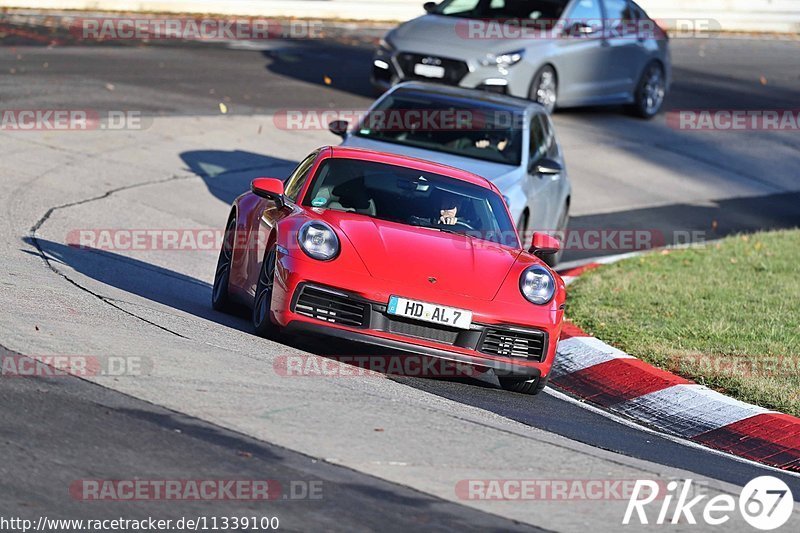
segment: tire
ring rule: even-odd
[[[228,313],[233,311],[234,305],[230,298],[229,291],[229,285],[235,239],[236,219],[233,215],[226,226],[225,235],[221,248],[216,269],[211,301],[213,309],[217,311]]]
[[[507,379],[501,380],[501,384],[504,390],[521,394],[535,396],[541,393],[546,387],[548,383],[549,375],[544,377],[531,380]]]
[[[653,61],[646,66],[637,85],[634,97],[634,104],[628,107],[632,114],[638,117],[649,120],[656,116],[660,111],[663,106],[666,95],[666,83],[664,71],[660,63]]]
[[[528,224],[528,215],[527,211],[521,215],[516,227],[521,241],[524,249],[529,243],[525,242],[527,228]]]
[[[555,268],[560,262],[563,257],[565,250],[563,245],[564,241],[564,236],[568,228],[570,219],[569,212],[569,204],[566,203],[558,223],[557,231],[561,237],[562,247],[558,253],[545,256],[542,258],[549,267]]]
[[[529,93],[529,99],[540,104],[551,114],[557,109],[558,91],[558,79],[555,71],[553,67],[546,65],[539,70],[535,75],[532,82]]]
[[[277,247],[274,245],[266,251],[261,267],[255,295],[252,313],[252,321],[256,334],[262,337],[271,338],[277,336],[278,328],[272,321],[271,314],[271,304],[274,285],[274,279],[277,254]]]

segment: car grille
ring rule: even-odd
[[[492,355],[526,358],[537,361],[543,361],[545,353],[545,333],[536,331],[527,331],[507,330],[487,328],[479,351]]]
[[[441,79],[419,76],[414,73],[414,65],[421,63],[425,59],[431,56],[409,53],[399,53],[397,57],[398,64],[402,70],[405,79],[438,82],[457,86],[469,71],[469,67],[465,62],[457,60],[441,58],[434,58],[440,61],[440,65],[445,69],[445,76]]]
[[[444,328],[420,324],[394,319],[388,319],[388,331],[396,334],[424,339],[447,344],[452,345],[456,342],[459,332],[451,328]]]
[[[311,287],[304,287],[295,305],[295,312],[301,315],[341,325],[361,328],[367,325],[369,313],[369,305],[337,294]]]

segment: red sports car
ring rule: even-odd
[[[239,303],[251,308],[255,331],[265,337],[280,331],[323,335],[470,365],[494,376],[493,381],[515,391],[534,394],[544,389],[552,366],[561,329],[566,298],[563,280],[539,257],[559,251],[559,241],[545,234],[535,234],[530,252],[523,249],[505,203],[497,188],[484,178],[457,169],[412,158],[350,148],[324,147],[307,156],[286,181],[262,177],[252,181],[252,190],[234,200],[215,277],[212,300],[215,310],[228,310]]]

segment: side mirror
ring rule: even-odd
[[[564,30],[564,34],[570,37],[585,37],[594,34],[596,31],[596,29],[590,25],[584,22],[576,22]]]
[[[559,252],[561,248],[561,244],[559,240],[545,233],[536,232],[533,236],[532,245],[529,252],[538,257],[555,254]]]
[[[347,134],[349,127],[349,122],[342,120],[336,120],[329,123],[329,131],[336,135],[344,138]]]
[[[563,173],[563,168],[561,164],[554,160],[545,158],[540,160],[532,165],[532,169],[535,174],[540,175],[545,175],[554,176]]]
[[[252,181],[251,186],[251,191],[258,196],[267,199],[274,200],[280,209],[285,205],[284,196],[284,184],[281,179],[261,177]]]
[[[423,5],[424,10],[428,13],[434,13],[439,5],[435,2],[425,2]]]

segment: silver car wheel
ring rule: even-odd
[[[654,64],[648,70],[644,83],[641,88],[642,94],[641,99],[644,108],[644,112],[648,115],[655,115],[660,109],[664,101],[666,91],[662,71],[660,67]]]
[[[550,114],[555,110],[557,101],[557,81],[555,73],[551,67],[544,67],[535,77],[530,99],[535,101],[542,105]]]

